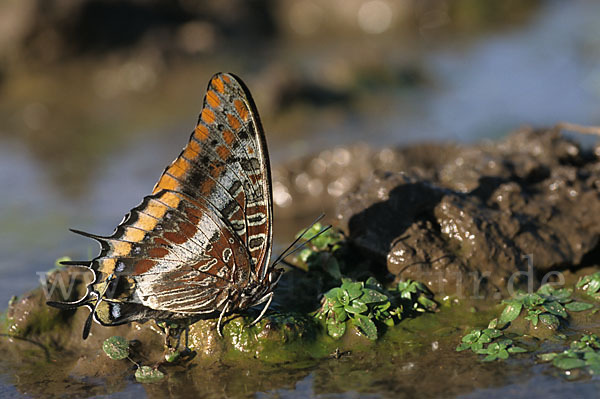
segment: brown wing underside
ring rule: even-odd
[[[233,286],[244,286],[252,279],[261,281],[266,273],[270,256],[272,201],[270,169],[265,139],[256,109],[248,91],[240,80],[229,74],[217,74],[210,81],[198,123],[187,145],[174,162],[166,168],[150,196],[128,214],[110,237],[100,239],[103,249],[99,257],[93,260],[92,267],[97,271],[96,290],[107,289],[106,300],[143,303],[153,309],[177,312],[208,312],[217,308]],[[118,276],[121,283],[107,283],[106,278],[112,274]]]

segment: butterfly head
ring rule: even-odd
[[[239,307],[243,309],[261,304],[274,290],[281,276],[283,269],[277,268],[271,268],[262,281],[252,281],[245,287],[241,293],[241,299]]]

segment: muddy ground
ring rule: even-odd
[[[274,171],[275,217],[304,219],[325,210],[333,223],[345,233],[351,260],[345,272],[353,277],[374,275],[386,283],[408,278],[426,283],[442,306],[439,312],[403,321],[374,343],[350,329],[338,342],[329,337],[309,314],[319,307],[319,290],[297,290],[312,285],[312,277],[295,270],[285,275],[276,293],[276,311],[252,329],[243,326],[253,317],[230,316],[224,328],[225,338],[217,337],[214,320],[200,321],[190,328],[189,345],[195,355],[175,365],[160,365],[167,375],[167,381],[132,389],[134,362],[109,360],[101,349],[103,340],[117,334],[135,342],[132,360],[152,366],[163,359],[162,334],[152,322],[109,328],[94,325],[89,339],[82,341],[81,332],[88,310],[61,311],[47,307],[43,287],[12,300],[5,318],[6,328],[0,344],[7,356],[0,363],[14,375],[14,384],[21,393],[37,397],[95,395],[142,388],[148,396],[161,396],[167,393],[204,395],[209,397],[248,396],[277,389],[290,389],[308,378],[311,389],[324,393],[354,391],[400,397],[454,395],[514,382],[536,373],[529,361],[512,362],[510,367],[478,363],[474,356],[453,351],[465,330],[485,325],[497,310],[499,301],[518,287],[536,289],[539,283],[563,279],[572,284],[580,274],[598,270],[598,238],[600,231],[600,147],[584,148],[557,130],[521,129],[502,141],[474,145],[426,144],[377,150],[362,146],[341,147],[299,160]],[[49,272],[49,280],[75,278],[76,289],[70,298],[57,298],[73,300],[83,294],[86,276],[70,268]],[[600,325],[597,317],[573,323],[569,328],[597,331]],[[433,369],[438,383],[431,383]]]

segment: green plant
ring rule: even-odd
[[[104,341],[102,347],[107,356],[114,360],[120,360],[127,359],[136,365],[137,369],[135,375],[137,381],[143,383],[155,382],[163,378],[164,374],[160,370],[146,366],[141,366],[130,358],[130,342],[125,338],[118,336],[112,336]]]
[[[316,316],[325,320],[328,334],[335,338],[341,337],[346,332],[346,322],[350,321],[361,333],[371,340],[376,340],[379,335],[378,325],[393,326],[409,313],[431,311],[436,309],[437,305],[430,297],[432,293],[421,283],[409,280],[401,282],[393,289],[387,290],[375,278],[371,277],[365,282],[356,282],[343,277],[341,286],[333,288],[324,294],[322,306]]]
[[[502,312],[498,320],[498,325],[502,327],[513,321],[524,311],[525,315],[524,318],[532,323],[536,327],[540,321],[550,328],[555,330],[560,327],[561,321],[565,321],[568,317],[567,310],[572,311],[581,311],[589,309],[594,306],[588,303],[575,301],[571,298],[572,290],[564,288],[556,289],[549,284],[546,284],[539,288],[537,292],[533,293],[525,293],[519,292],[515,298],[503,301],[507,305]]]
[[[434,311],[437,307],[437,303],[431,299],[433,295],[429,289],[423,283],[407,279],[407,280],[399,282],[396,290],[402,301],[405,309],[409,309],[413,311],[419,312]]]
[[[350,320],[367,338],[374,340],[378,338],[378,332],[375,320],[384,322],[395,315],[400,315],[401,309],[390,309],[392,305],[387,295],[373,288],[366,287],[364,282],[355,282],[344,278],[340,287],[333,288],[324,294],[322,306],[316,316],[325,319],[328,334],[335,338],[339,338],[346,332],[346,321]]]
[[[305,232],[301,237],[307,240],[312,239],[303,250],[301,250],[297,258],[300,263],[306,266],[309,271],[314,270],[322,270],[338,281],[342,279],[341,266],[341,262],[335,255],[338,250],[342,248],[343,237],[342,233],[334,229],[330,229],[323,232],[324,227],[319,223],[315,223],[312,227]],[[299,237],[301,233],[296,237]]]
[[[597,272],[590,275],[583,276],[577,283],[576,286],[577,288],[582,290],[588,295],[592,297],[596,300],[600,300],[600,272]]]
[[[498,359],[505,360],[511,355],[509,354],[526,352],[528,350],[515,345],[512,339],[506,337],[502,331],[496,328],[497,320],[493,319],[487,329],[477,330],[473,330],[468,334],[462,337],[462,342],[457,346],[456,351],[463,351],[469,349],[477,354],[486,355],[482,360],[486,362],[493,361]]]
[[[137,381],[141,383],[149,383],[156,382],[164,378],[164,374],[160,370],[152,368],[148,366],[141,366],[136,370],[135,375]]]
[[[553,366],[563,370],[568,370],[585,367],[589,373],[597,375],[600,374],[600,340],[596,334],[586,334],[581,337],[580,340],[572,342],[569,349],[559,352],[554,352],[537,355],[541,361],[552,361]]]
[[[487,329],[474,330],[462,337],[462,342],[457,346],[456,351],[461,351],[469,349],[475,353],[485,355],[484,361],[492,361],[498,359],[507,359],[511,354],[524,352],[528,350],[518,346],[509,338],[502,331],[512,322],[521,315],[533,325],[537,326],[540,322],[554,330],[558,329],[562,321],[566,321],[568,317],[568,311],[572,312],[583,311],[595,306],[589,303],[574,301],[572,297],[572,290],[565,288],[556,289],[549,284],[541,286],[535,293],[526,293],[520,292],[513,298],[502,302],[506,305],[498,318],[491,320]],[[563,360],[569,364],[583,363],[572,360]],[[548,357],[555,357],[557,354],[549,354]],[[564,355],[563,358],[568,358],[573,355]],[[592,358],[596,355],[586,355]],[[558,359],[559,363],[563,361]]]
[[[313,250],[324,250],[329,249],[333,251],[339,247],[344,238],[343,234],[338,229],[330,229],[323,231],[326,228],[320,224],[322,223],[316,223],[303,234],[299,232],[298,237],[302,234],[302,238],[309,240],[310,238],[310,244]]]
[[[122,337],[118,336],[113,336],[106,339],[103,343],[102,348],[105,353],[109,357],[114,360],[120,360],[125,359],[129,357],[129,341]]]

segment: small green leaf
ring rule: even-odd
[[[564,308],[559,302],[553,301],[552,302],[546,303],[542,305],[542,308],[546,310],[548,313],[565,318],[569,317]]]
[[[164,374],[160,371],[158,369],[154,369],[148,366],[141,366],[136,370],[135,375],[137,381],[141,383],[149,383],[156,382],[164,378]]]
[[[564,302],[568,301],[572,294],[572,290],[565,288],[555,289],[552,285],[548,283],[540,287],[537,292],[538,293],[549,297],[560,302]]]
[[[331,300],[337,300],[342,290],[338,287],[336,287],[331,289],[327,292],[324,295],[325,298]]]
[[[364,302],[365,303],[375,303],[380,302],[389,301],[389,298],[385,295],[375,290],[367,288],[365,288],[364,287],[362,296],[360,296],[360,300]]]
[[[577,283],[576,287],[583,290],[586,294],[591,296],[596,299],[600,299],[598,295],[600,288],[600,272],[596,272],[596,273],[582,277]]]
[[[431,293],[429,289],[426,285],[419,281],[415,281],[414,284],[417,290],[426,294],[431,294]]]
[[[523,304],[519,302],[512,302],[505,307],[499,318],[498,323],[501,326],[503,326],[510,322],[514,321],[519,315],[522,309]]]
[[[581,359],[577,358],[564,357],[560,356],[553,359],[553,364],[554,366],[561,369],[568,370],[576,368],[585,367],[585,361]]]
[[[505,360],[509,358],[509,352],[505,349],[500,349],[498,352],[498,358]]]
[[[553,360],[557,355],[558,357],[558,353],[550,352],[552,353],[547,353],[539,354],[537,355],[540,360],[544,362],[547,362]]]
[[[554,330],[558,329],[560,325],[560,321],[559,320],[555,315],[547,313],[544,313],[539,316],[540,320],[541,321],[549,327]]]
[[[374,309],[375,309],[380,312],[383,312],[387,310],[391,307],[391,302],[387,301],[382,303],[374,305]],[[360,298],[361,300],[363,299],[361,298]]]
[[[165,354],[165,360],[170,363],[177,362],[175,361],[179,360],[180,356],[181,355],[179,351],[174,351],[170,352],[169,350],[169,352]]]
[[[349,300],[353,300],[360,297],[363,293],[363,283],[359,282],[350,282],[348,283],[343,283],[341,287],[348,295],[349,296]]]
[[[342,286],[338,292],[337,296],[337,300],[344,305],[349,305],[351,298],[350,300],[350,296],[347,290]]]
[[[328,336],[329,334],[332,338],[337,339],[341,338],[344,334],[346,330],[346,323],[344,322],[328,321],[327,324],[327,328]]]
[[[337,321],[340,322],[344,322],[348,317],[346,310],[345,310],[344,306],[337,306],[333,307],[333,312]]]
[[[550,284],[543,284],[537,291],[537,293],[550,296],[554,291],[554,289],[552,285]]]
[[[477,354],[495,354],[497,351],[493,349],[488,347],[489,348],[479,348],[475,350],[472,351],[476,353]]]
[[[485,334],[482,334],[477,342],[483,344],[488,343],[492,341],[492,339],[489,335]]]
[[[582,302],[573,302],[565,304],[565,308],[570,311],[576,312],[583,311],[593,308],[594,306],[593,304]]]
[[[309,262],[309,257],[314,254],[314,251],[308,248],[304,248],[299,252],[298,257],[301,262],[305,264],[308,264]]]
[[[525,295],[522,299],[522,302],[525,307],[529,309],[532,309],[537,306],[545,302],[545,300],[542,296],[535,293],[531,293],[533,294],[529,294]]]
[[[479,341],[477,341],[471,345],[471,349],[472,351],[477,353],[479,351],[483,349],[483,343]]]
[[[502,335],[502,333],[500,330],[491,328],[487,328],[482,331],[482,335],[485,335],[491,338],[496,338]]]
[[[370,277],[366,280],[365,285],[365,286],[379,290],[383,290],[384,288],[382,284],[376,279],[374,277]]]
[[[539,311],[529,311],[527,316],[525,316],[525,319],[529,320],[534,326],[537,326],[539,319]]]
[[[368,311],[368,307],[363,303],[357,300],[353,300],[349,305],[344,306],[344,310],[348,313],[355,314],[359,314],[364,313]]]
[[[437,307],[437,303],[434,301],[428,298],[424,295],[420,295],[417,299],[417,302],[423,306],[426,310],[430,311],[434,311]]]
[[[112,336],[104,341],[102,347],[107,356],[114,360],[119,360],[127,358],[129,355],[129,341],[122,337],[118,336]]]
[[[363,315],[357,315],[353,320],[355,325],[368,339],[372,340],[376,340],[378,337],[377,328],[373,321],[367,317]]]
[[[468,343],[472,343],[478,340],[481,335],[481,331],[479,330],[472,330],[470,333],[464,336],[463,335],[462,342]]]
[[[472,346],[468,343],[462,342],[456,347],[456,351],[458,352],[463,351],[470,348]]]

